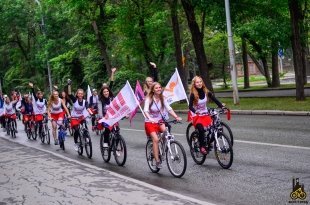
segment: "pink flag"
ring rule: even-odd
[[[137,81],[135,89],[135,95],[140,104],[141,104],[142,101],[143,103],[144,97],[144,93],[140,84],[138,80]],[[130,115],[129,119],[130,121],[130,126],[132,122],[132,120],[136,114],[138,109],[138,106]]]

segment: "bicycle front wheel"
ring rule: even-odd
[[[120,135],[118,135],[115,140],[114,149],[114,155],[116,163],[120,166],[123,166],[125,164],[127,156],[127,152],[126,145],[124,138]]]
[[[187,160],[185,151],[182,145],[177,141],[172,141],[170,144],[170,149],[167,150],[166,155],[167,165],[170,172],[173,176],[179,178],[183,176],[186,170],[187,166]]]
[[[92,142],[89,134],[88,131],[84,131],[84,141],[85,151],[88,158],[91,159],[92,157]]]
[[[191,146],[190,136],[190,132],[191,134],[194,130],[194,127],[192,123],[189,123],[186,130],[186,138],[189,146]],[[193,131],[191,131],[192,128]]]
[[[103,147],[104,143],[104,134],[101,134],[100,141],[100,148],[102,157],[105,162],[109,162],[111,157],[111,151],[110,146],[111,146],[110,144],[108,148]]]
[[[233,149],[230,141],[228,137],[223,133],[219,132],[217,137],[218,141],[218,145],[215,139],[214,144],[214,150],[216,158],[219,164],[222,168],[227,169],[231,167],[233,160]]]
[[[156,162],[153,152],[153,143],[151,139],[150,138],[147,142],[146,147],[146,157],[148,165],[150,169],[153,173],[156,173],[160,171],[160,169],[156,166]]]
[[[83,153],[83,146],[81,134],[79,133],[77,140],[78,147],[78,151],[77,151],[79,155],[82,155]]]
[[[46,124],[44,125],[45,129],[45,133],[46,143],[49,144],[50,144],[50,134],[48,126],[48,124]]]
[[[228,124],[224,122],[221,122],[222,130],[222,132],[226,134],[226,135],[230,140],[232,147],[234,143],[234,139],[232,131]]]
[[[16,130],[15,123],[13,120],[11,123],[11,127],[10,125],[11,129],[11,136],[12,138],[16,138]]]

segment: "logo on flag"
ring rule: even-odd
[[[163,94],[168,104],[171,104],[178,101],[185,99],[186,99],[188,102],[186,93],[185,91],[180,77],[178,71],[176,67],[176,70],[174,74],[172,76],[170,80],[166,86],[164,91]]]
[[[113,125],[126,116],[135,110],[138,105],[139,107],[139,103],[136,98],[128,81],[127,80],[126,84],[121,90],[110,104],[110,106],[107,111],[105,118],[99,120],[99,123],[105,123],[111,126]]]

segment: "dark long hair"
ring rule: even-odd
[[[99,93],[99,100],[101,101],[105,101],[106,99],[103,94],[103,92],[106,88],[109,92],[109,98],[114,98],[114,95],[111,89],[107,86],[102,86],[102,87]]]

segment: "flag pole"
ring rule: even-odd
[[[144,117],[145,119],[146,117],[140,105],[140,104],[135,95],[130,84],[128,80],[127,80],[126,84],[128,84],[133,95],[135,100],[139,107]]]
[[[184,94],[185,94],[187,103],[189,106],[189,103],[187,95],[184,88],[183,83],[181,79],[177,68],[175,68],[178,76],[178,78],[182,85]]]

